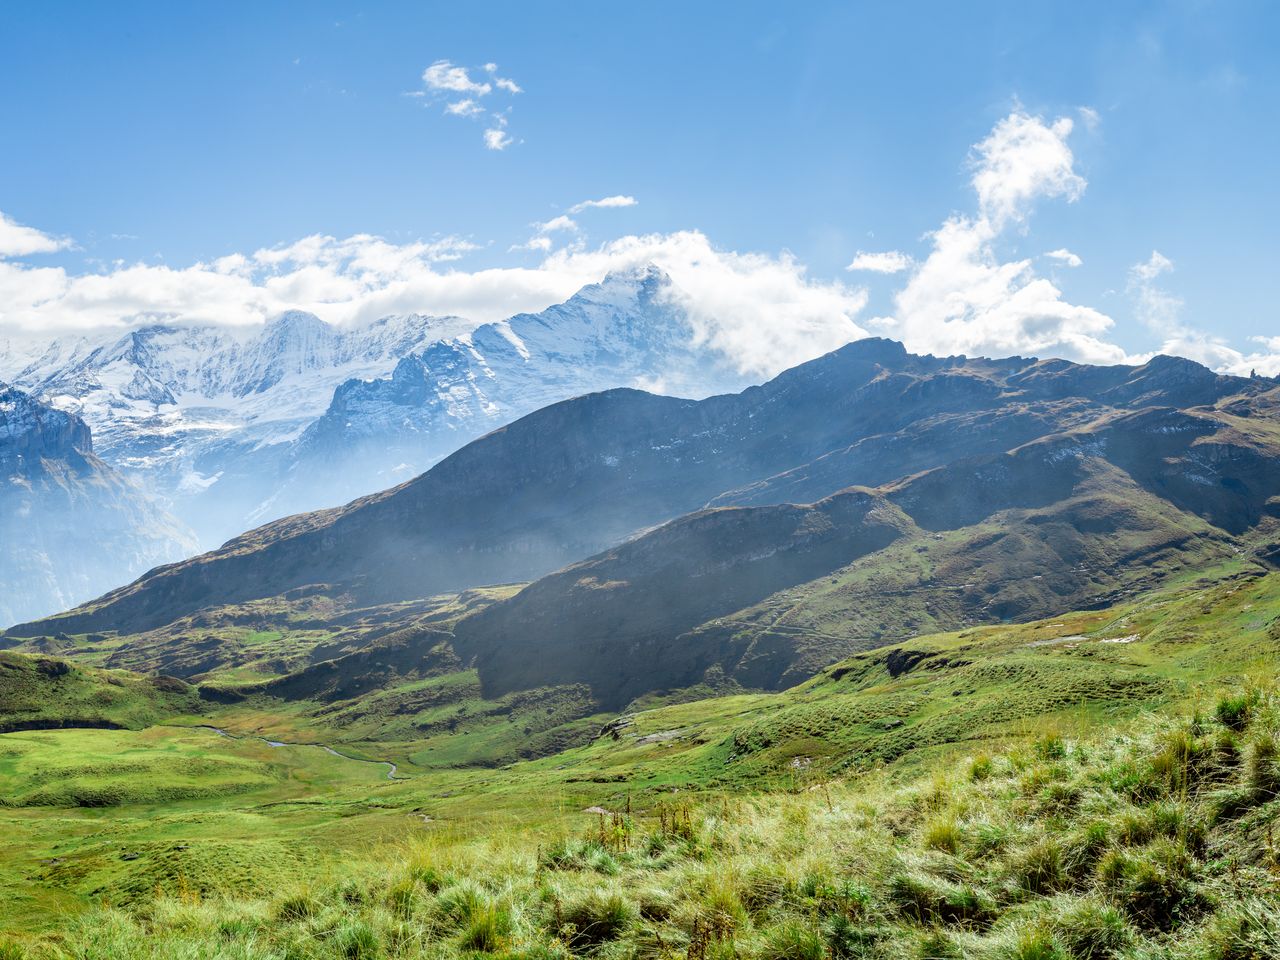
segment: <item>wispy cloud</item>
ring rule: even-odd
[[[20,224],[0,212],[0,258],[52,253],[71,247],[73,242],[66,238],[58,238],[34,228]]]
[[[911,257],[898,251],[870,252],[859,251],[850,263],[845,269],[849,271],[860,271],[884,274],[892,274],[901,272],[909,268],[913,262]]]
[[[1060,248],[1046,252],[1043,256],[1057,261],[1069,267],[1078,267],[1082,265],[1083,261],[1078,255],[1066,248]]]
[[[448,103],[444,109],[447,114],[466,117],[484,113],[486,109],[473,99],[468,98],[459,101]]]
[[[638,205],[638,200],[634,197],[627,195],[614,195],[595,200],[585,200],[570,207],[569,213],[576,214],[592,208],[624,208]]]
[[[576,231],[578,227],[577,223],[570,217],[566,215],[560,215],[549,220],[536,225],[538,232],[544,234],[560,231]]]
[[[582,201],[571,206],[568,213],[559,215],[544,222],[534,223],[535,234],[525,243],[512,246],[509,250],[530,250],[544,253],[549,251],[554,244],[549,235],[557,232],[578,233],[580,229],[579,224],[572,216],[590,209],[614,209],[634,206],[639,203],[634,197],[627,195],[613,195],[598,199]]]
[[[485,63],[476,77],[471,69],[446,60],[438,60],[424,70],[421,78],[424,89],[410,92],[409,96],[425,99],[430,105],[444,101],[443,112],[448,115],[486,121],[482,139],[486,148],[493,151],[502,151],[518,141],[507,131],[510,105],[496,111],[481,101],[495,93],[510,97],[523,93],[523,88],[510,78],[499,76],[497,63]]]

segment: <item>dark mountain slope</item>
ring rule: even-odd
[[[368,603],[418,597],[478,584],[533,578],[618,543],[635,532],[700,508],[728,490],[751,488],[749,503],[812,502],[853,484],[877,485],[981,451],[999,452],[1045,435],[1082,425],[1125,404],[1186,406],[1230,395],[1260,393],[1271,383],[1217,376],[1202,368],[1161,357],[1141,367],[1095,368],[1053,361],[918,357],[891,341],[863,340],[786,372],[763,386],[694,403],[619,389],[555,404],[473,442],[413,481],[339,509],[293,517],[246,534],[212,553],[161,570],[49,624],[25,625],[18,635],[107,629],[134,631],[154,627],[205,606],[272,596],[306,584],[327,583]],[[790,473],[805,476],[802,485],[770,481]]]
[[[1043,438],[998,455],[968,458],[870,491],[849,492],[814,505],[728,509],[695,514],[541,580],[458,624],[459,651],[474,658],[486,689],[499,692],[556,678],[587,682],[604,702],[615,706],[644,692],[688,686],[723,675],[747,687],[774,688],[795,682],[849,652],[973,622],[1029,619],[1108,603],[1171,578],[1233,560],[1249,542],[1233,535],[1251,532],[1258,543],[1269,542],[1280,515],[1280,444],[1268,445],[1205,410],[1190,413],[1156,408],[1104,416],[1087,428]],[[829,521],[834,550],[795,551],[795,532],[778,518],[803,518],[806,530],[816,514]]]
[[[712,509],[684,517],[601,555],[542,579],[511,600],[460,622],[456,628],[458,653],[478,663],[486,697],[553,683],[586,682],[604,704],[615,708],[648,691],[685,686],[701,678],[711,666],[758,677],[758,686],[772,686],[787,664],[744,664],[745,651],[722,645],[681,646],[672,639],[709,619],[732,612],[788,586],[808,581],[881,549],[912,531],[910,522],[882,498],[853,489],[811,506],[790,505]]]

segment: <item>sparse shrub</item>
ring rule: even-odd
[[[824,931],[827,948],[831,956],[837,960],[856,960],[860,958],[873,956],[876,950],[876,945],[883,935],[880,930],[859,923],[844,914],[837,914],[828,921]]]
[[[1052,920],[1052,928],[1057,940],[1074,960],[1105,960],[1115,956],[1133,942],[1135,934],[1125,915],[1113,906],[1094,900],[1083,900]]]
[[[1098,862],[1110,843],[1110,828],[1108,822],[1101,820],[1093,820],[1066,834],[1060,842],[1062,868],[1066,877],[1075,882],[1079,882],[1092,873]]]
[[[916,957],[920,960],[961,960],[963,953],[960,947],[950,935],[943,931],[930,931],[918,942]]]
[[[1035,742],[1034,749],[1036,756],[1045,761],[1059,760],[1065,758],[1067,754],[1067,744],[1060,734],[1053,732],[1042,736]]]
[[[375,960],[383,954],[377,934],[369,924],[359,920],[347,920],[334,931],[333,941],[336,955],[344,960]]]
[[[789,921],[768,929],[758,955],[762,960],[826,960],[826,943],[820,932],[811,925],[798,921]]]
[[[437,894],[431,910],[436,919],[446,926],[456,929],[465,925],[474,917],[489,906],[489,898],[478,884],[470,880],[461,880],[443,889]]]
[[[1280,763],[1277,758],[1280,751],[1273,736],[1267,735],[1255,740],[1248,762],[1248,786],[1254,791],[1257,804],[1267,803],[1280,793]]]
[[[740,900],[750,913],[756,915],[787,896],[791,886],[790,879],[782,867],[772,862],[753,864],[740,883],[738,892]]]
[[[1010,835],[1010,831],[1007,825],[987,822],[981,822],[971,826],[968,835],[968,845],[969,851],[974,857],[983,858],[998,854],[1006,848]]]
[[[511,935],[513,924],[510,912],[491,903],[475,910],[470,916],[458,942],[462,949],[483,952],[495,952],[503,948]]]
[[[395,882],[387,891],[387,901],[393,912],[397,917],[406,918],[413,916],[423,904],[425,896],[429,896],[416,880],[406,876]]]
[[[927,824],[922,835],[922,844],[927,848],[937,850],[954,855],[958,853],[963,839],[963,832],[955,818],[945,816],[934,819]]]
[[[1187,877],[1191,858],[1178,842],[1161,839],[1137,851],[1114,850],[1104,856],[1098,867],[1099,879],[1134,922],[1145,928],[1166,931],[1180,924],[1198,905],[1198,898]]]
[[[1012,960],[1071,960],[1051,931],[1041,926],[1029,926],[1016,931],[1002,956]]]
[[[273,908],[272,915],[276,921],[289,923],[303,921],[316,914],[319,909],[319,905],[310,895],[303,893],[296,893],[287,896],[278,901]]]
[[[1208,960],[1268,960],[1280,956],[1280,912],[1275,904],[1255,897],[1230,906],[1215,917],[1205,934],[1203,955]]]
[[[1215,715],[1219,722],[1230,729],[1237,731],[1244,730],[1249,724],[1257,698],[1252,692],[1241,692],[1222,696],[1218,701],[1215,711]]]
[[[1067,884],[1067,878],[1063,863],[1062,849],[1054,838],[1044,838],[1024,850],[1014,863],[1014,872],[1020,886],[1024,889],[1034,894],[1044,895],[1064,888]]]
[[[901,873],[890,879],[888,892],[890,900],[902,916],[920,923],[940,923],[954,926],[980,928],[990,924],[996,912],[990,900],[972,887],[940,881],[930,877]]]
[[[567,928],[564,932],[568,943],[575,949],[594,946],[618,939],[634,922],[636,915],[634,908],[617,892],[606,892],[596,890],[564,905],[560,914],[563,922]]]
[[[544,850],[539,864],[547,870],[576,871],[589,870],[602,874],[612,876],[618,874],[620,867],[615,857],[596,840],[586,840],[564,839]]]
[[[653,922],[663,922],[669,919],[675,910],[676,903],[673,897],[666,891],[659,887],[651,887],[640,890],[637,894],[637,906],[641,918]]]

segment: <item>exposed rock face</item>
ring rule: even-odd
[[[90,429],[79,416],[52,408],[21,391],[0,384],[0,624],[55,612],[99,594],[102,590],[164,562],[178,559],[193,546],[191,537],[138,488],[94,456]]]

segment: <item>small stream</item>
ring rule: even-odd
[[[190,729],[203,729],[212,731],[223,737],[234,740],[257,739],[272,747],[296,746],[319,747],[335,757],[354,762],[383,765],[388,768],[387,780],[405,780],[410,778],[397,776],[397,763],[387,760],[369,760],[344,754],[325,744],[313,742],[292,742],[280,741],[254,735],[237,735],[211,725],[199,724],[183,728]]]

